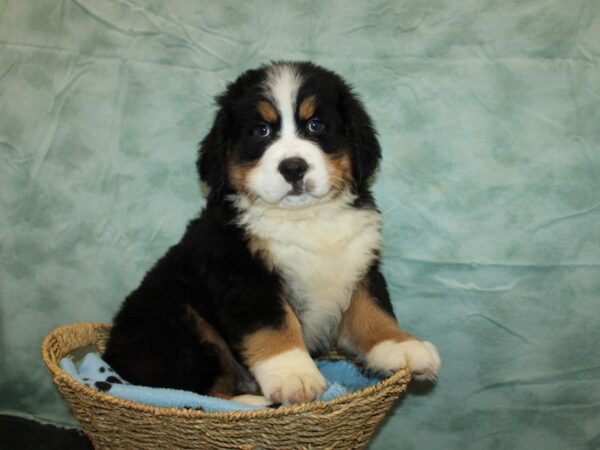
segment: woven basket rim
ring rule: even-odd
[[[85,328],[96,331],[111,329],[111,323],[78,322],[61,326],[51,331],[44,339],[41,349],[41,356],[52,377],[55,384],[63,383],[73,390],[99,401],[119,407],[123,407],[154,415],[192,418],[205,418],[226,419],[231,421],[253,419],[264,419],[306,413],[318,413],[332,406],[351,402],[357,399],[370,396],[387,387],[397,384],[406,386],[412,377],[407,369],[402,369],[397,372],[373,385],[333,399],[328,401],[318,401],[269,409],[222,412],[207,412],[198,410],[153,406],[115,397],[96,390],[77,381],[58,365],[61,359],[65,357],[67,353],[60,355],[56,361],[51,351],[51,344],[57,337],[74,330]],[[91,342],[86,345],[93,345],[97,342]]]

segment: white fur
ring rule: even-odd
[[[275,402],[281,402],[282,404],[299,403],[313,400],[324,392],[326,385],[324,378],[306,351],[297,348],[279,354],[257,364],[250,368],[262,391],[263,395]]]
[[[393,372],[406,367],[412,372],[414,378],[418,380],[424,379],[435,380],[437,373],[441,366],[441,361],[437,350],[434,345],[426,341],[411,340],[399,342],[387,340],[375,345],[366,355],[366,363],[372,369],[386,373]]]
[[[252,192],[266,202],[286,207],[295,207],[307,204],[327,194],[330,188],[329,180],[330,176],[325,157],[321,149],[314,142],[298,137],[295,120],[296,96],[302,80],[292,65],[286,64],[273,66],[270,71],[265,82],[265,91],[279,112],[281,120],[280,136],[267,148],[260,161],[251,171],[248,177],[248,186]],[[300,195],[288,195],[292,188],[291,184],[286,181],[278,169],[280,163],[286,158],[299,157],[304,159],[308,164],[308,170],[303,180],[306,191]]]
[[[292,64],[281,64],[279,65],[274,65],[269,72],[265,84],[266,92],[271,98],[278,110],[281,116],[281,134],[282,138],[296,136],[295,113],[297,93],[302,80]]]
[[[231,398],[231,400],[236,401],[243,404],[257,406],[268,406],[272,404],[270,400],[264,396],[247,394],[239,395]]]
[[[268,203],[275,204],[286,207],[295,207],[303,205],[322,197],[330,191],[330,176],[322,150],[313,142],[289,136],[277,140],[266,150],[258,164],[251,171],[248,177],[248,186],[252,192]],[[309,168],[304,178],[304,184],[311,187],[300,195],[287,195],[292,188],[291,184],[286,181],[277,168],[283,160],[292,157],[301,157],[307,162]]]
[[[290,296],[289,301],[302,325],[304,340],[309,350],[320,350],[328,348],[335,337],[335,332],[343,313],[348,308],[353,290],[356,284],[366,273],[375,256],[374,251],[380,248],[380,234],[381,218],[378,211],[371,209],[358,209],[351,206],[354,197],[350,194],[345,194],[333,199],[332,193],[303,208],[287,209],[275,207],[259,200],[252,202],[241,196],[236,198],[236,205],[240,212],[239,223],[252,234],[268,242],[270,254],[275,266],[286,282]]]

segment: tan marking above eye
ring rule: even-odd
[[[278,116],[276,109],[269,102],[265,101],[259,101],[257,105],[258,110],[263,120],[270,123],[276,123]]]
[[[298,111],[298,115],[300,119],[304,120],[308,120],[314,115],[316,107],[316,98],[313,94],[303,100],[300,105]]]

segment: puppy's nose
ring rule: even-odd
[[[282,160],[278,167],[279,172],[281,173],[286,181],[290,183],[293,183],[301,180],[308,169],[308,165],[306,161],[299,157],[293,157]]]

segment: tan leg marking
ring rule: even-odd
[[[297,318],[289,305],[286,302],[284,306],[285,314],[284,324],[278,328],[264,328],[244,338],[242,351],[242,355],[246,364],[251,367],[267,359],[289,350],[296,348],[307,351],[302,336],[302,332],[300,324]]]
[[[302,331],[299,321],[289,306],[285,304],[285,319],[282,327],[262,329],[246,337],[243,342],[242,353],[245,361],[258,383],[264,396],[272,401],[285,404],[312,401],[325,390],[326,382],[308,353],[302,337]]]
[[[339,330],[339,342],[342,347],[359,354],[370,368],[386,374],[391,373],[406,367],[410,370],[416,379],[435,380],[441,365],[440,357],[434,345],[429,342],[419,341],[413,336],[401,330],[393,317],[385,312],[378,306],[364,285],[359,285],[355,291],[349,308],[342,319]]]
[[[186,309],[189,316],[194,322],[197,330],[197,334],[201,342],[207,342],[216,346],[218,350],[219,360],[221,367],[223,373],[216,378],[213,385],[209,391],[208,395],[224,398],[230,398],[233,394],[235,389],[236,375],[235,361],[227,344],[214,327],[207,322],[192,308],[188,306]]]
[[[340,340],[348,347],[363,354],[367,354],[375,345],[386,340],[398,342],[415,339],[415,337],[402,331],[399,327],[395,319],[380,308],[370,294],[364,285],[359,284],[353,294],[349,308],[345,313],[340,324],[339,331]]]

